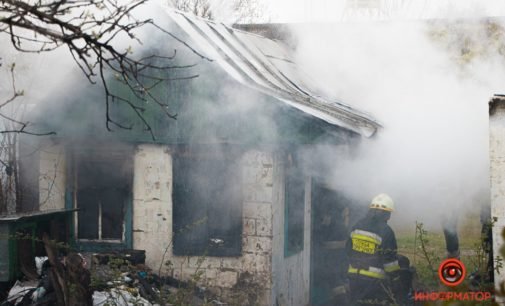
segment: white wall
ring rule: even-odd
[[[146,250],[146,264],[157,272],[162,263],[161,273],[183,280],[192,279],[197,272],[203,274],[200,284],[213,289],[219,294],[239,300],[249,293],[257,296],[259,305],[270,305],[271,287],[272,230],[273,164],[272,154],[258,151],[252,151],[245,154],[242,159],[243,183],[244,196],[243,211],[242,256],[238,257],[218,257],[176,256],[172,253],[172,161],[168,147],[153,145],[142,145],[137,148],[134,161],[133,248]],[[244,290],[233,290],[240,283],[246,283],[251,293]],[[171,261],[171,266],[167,267],[162,264]]]
[[[494,111],[490,116],[490,160],[491,200],[491,211],[492,217],[495,221],[493,228],[493,253],[494,258],[499,257],[503,259],[503,257],[500,253],[503,243],[502,232],[505,227],[505,100],[500,101],[496,101],[494,107]],[[495,269],[495,283],[497,286],[505,281],[505,271],[502,269]]]
[[[64,146],[59,144],[48,142],[49,143],[42,144],[40,149],[39,182],[39,210],[44,211],[58,209],[65,209],[66,170],[66,156]]]
[[[139,145],[135,152],[133,174],[134,172],[133,191],[133,249],[146,250],[146,264],[157,273],[161,263],[165,260],[167,255],[164,251],[171,249],[169,245],[171,241],[172,225],[172,159],[169,153],[168,147],[157,145]]]
[[[272,291],[272,298],[274,305],[285,306],[303,306],[309,304],[310,294],[310,260],[311,202],[310,198],[311,192],[311,180],[306,177],[305,190],[304,247],[301,252],[284,258],[284,213],[285,207],[284,176],[284,164],[280,156],[278,155],[275,170],[278,174],[275,175],[276,180],[273,185],[277,187],[274,192],[273,229],[273,279],[274,285]]]

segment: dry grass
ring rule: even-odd
[[[445,246],[445,240],[441,226],[426,229],[427,233],[424,240],[426,253],[422,251],[421,242],[418,235],[416,238],[416,224],[412,224],[412,228],[404,228],[396,231],[399,253],[408,257],[411,261],[411,265],[416,268],[418,275],[418,286],[422,289],[430,290],[438,288],[440,285],[436,271],[440,262],[446,258],[447,254]],[[484,262],[482,257],[481,240],[481,226],[478,212],[472,212],[459,219],[458,230],[461,258],[467,269],[467,275],[478,270],[483,268]],[[433,264],[429,266],[426,256],[428,256]],[[422,223],[422,220],[417,221]]]

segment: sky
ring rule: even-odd
[[[356,8],[356,0],[262,0],[267,8],[269,17],[272,22],[336,22],[357,19],[368,18],[373,15],[377,19],[418,19],[450,17],[449,18],[492,16],[505,16],[505,1],[501,0],[415,0],[360,0],[359,3],[368,3],[370,7],[380,7],[380,9],[374,9],[367,11],[366,8]]]

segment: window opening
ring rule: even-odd
[[[116,242],[120,242],[124,240],[124,236],[126,203],[131,193],[131,185],[130,183],[132,175],[131,164],[131,157],[126,154],[119,154],[111,152],[93,152],[90,154],[79,154],[76,159],[75,174],[75,206],[79,209],[77,219],[77,237],[81,240],[92,240]]]
[[[242,197],[241,168],[238,159],[225,154],[219,155],[186,152],[174,155],[173,171],[174,183],[174,213],[173,218],[174,242],[173,249],[175,255],[183,255],[234,256],[241,255],[242,219]]]

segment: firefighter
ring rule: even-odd
[[[391,228],[387,223],[394,208],[394,201],[386,194],[380,194],[373,198],[369,207],[366,217],[356,223],[352,229],[348,240],[346,246],[349,262],[348,275],[351,294],[352,305],[388,305],[401,304],[402,302],[398,300],[402,296],[399,292],[400,284],[399,274],[400,268],[397,253],[397,245],[395,235]]]
[[[442,221],[442,226],[446,244],[447,258],[460,258],[459,241],[457,230],[458,222],[457,214],[458,213],[454,212],[449,215],[443,216]]]

